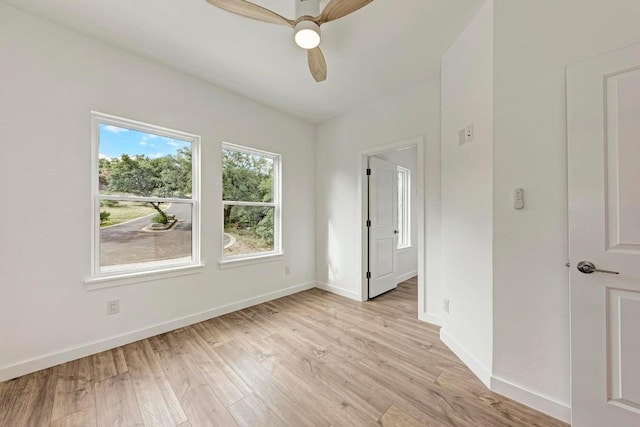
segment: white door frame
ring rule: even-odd
[[[368,249],[367,240],[367,187],[366,171],[369,157],[395,150],[415,147],[417,151],[417,177],[411,184],[417,186],[418,226],[418,308],[419,318],[423,318],[426,311],[426,281],[425,258],[425,197],[424,193],[425,181],[424,161],[425,143],[423,135],[394,142],[360,150],[359,191],[359,196],[361,201],[357,221],[360,230],[361,252],[359,256],[361,268],[361,279],[360,300],[365,302],[368,298],[368,282],[366,278]]]

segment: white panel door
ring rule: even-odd
[[[369,271],[370,275],[369,282],[369,299],[396,288],[397,286],[396,280],[397,258],[397,240],[398,236],[397,223],[397,167],[393,164],[371,156],[369,160],[369,168],[371,172],[369,179],[369,219],[370,223],[369,232]]]
[[[594,426],[640,427],[640,44],[569,66],[568,73],[569,196],[570,248],[572,417],[573,427]],[[582,272],[578,270],[579,262],[588,261],[596,268],[612,272],[593,272],[590,264],[582,265]]]

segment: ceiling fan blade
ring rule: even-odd
[[[372,2],[374,0],[331,0],[327,6],[323,10],[320,16],[319,23],[326,23],[343,17],[356,11]]]
[[[245,17],[260,21],[292,27],[294,22],[270,10],[245,0],[205,0],[210,4],[217,7],[232,13]]]
[[[320,48],[316,47],[307,51],[308,53],[308,62],[310,71],[313,77],[317,82],[321,82],[326,80],[327,76],[327,67],[325,59],[323,54]]]

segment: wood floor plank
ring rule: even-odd
[[[275,300],[59,366],[0,383],[0,427],[121,426],[171,427],[230,426],[385,426],[484,427],[523,426],[558,427],[567,425],[488,390],[440,340],[438,328],[417,320],[417,279],[409,279],[392,291],[365,303],[349,300],[319,289],[313,289]]]
[[[192,424],[206,426],[234,426],[235,422],[224,406],[213,391],[208,382],[200,373],[196,364],[191,359],[193,349],[185,346],[189,343],[189,339],[180,339],[185,332],[172,335],[176,342],[168,349],[157,354],[164,369],[164,373],[188,419]]]
[[[124,359],[124,355],[121,348],[117,348],[115,349],[106,351],[90,356],[92,367],[93,365],[93,379],[97,382],[119,375],[127,371],[126,361]]]
[[[157,427],[174,426],[188,420],[171,386],[165,377],[161,366],[148,341],[143,340],[123,347],[124,353],[143,421],[145,425]]]
[[[246,427],[252,427],[256,426],[267,427],[280,427],[286,423],[276,414],[260,399],[256,395],[252,394],[230,406],[228,409],[236,421],[239,426]]]
[[[360,412],[355,415],[361,418],[363,423],[377,420],[382,414],[383,410],[388,404],[389,400],[382,395],[375,399],[364,397],[361,392],[355,392],[352,387],[345,387],[346,379],[335,369],[329,367],[322,361],[324,357],[330,350],[311,345],[292,336],[283,337],[278,333],[264,339],[278,349],[285,355],[279,355],[279,361],[294,374],[319,390],[325,390],[332,394],[341,407],[352,407]]]
[[[50,421],[55,393],[55,389],[57,378],[54,369],[49,369],[30,374],[5,382],[0,390],[0,426],[32,426],[48,425]]]
[[[95,383],[93,377],[93,368],[91,364],[91,357],[76,360],[58,366],[54,368],[57,376],[56,388],[51,418],[52,422],[57,420],[90,408],[95,408],[95,396],[94,389]]]
[[[193,331],[197,332],[199,336],[203,338],[210,346],[214,347],[229,341],[229,338],[215,326],[215,319],[213,319],[208,321],[202,322],[193,326]]]
[[[50,427],[97,427],[96,414],[96,408],[92,406],[67,416],[54,421],[50,425]]]
[[[340,395],[330,388],[324,387],[312,370],[300,368],[299,362],[309,362],[303,357],[299,360],[300,354],[296,352],[282,351],[278,345],[270,346],[273,358],[277,363],[270,368],[269,372],[274,379],[287,386],[296,393],[296,400],[301,406],[308,405],[313,401],[313,407],[319,410],[331,425],[338,426],[342,425],[349,426],[357,425],[361,426],[374,425],[376,419],[359,408],[345,395]]]
[[[185,333],[184,346],[189,362],[193,364],[203,378],[210,386],[223,405],[228,406],[238,401],[251,394],[253,392],[236,373],[223,362],[215,352],[210,350],[210,348],[201,336],[194,329]]]
[[[95,390],[96,396],[96,407],[97,423],[98,427],[117,427],[143,426],[142,418],[129,373],[127,372],[98,382],[97,381]]]
[[[296,426],[329,426],[329,421],[317,412],[315,408],[309,406],[312,402],[301,405],[297,398],[297,391],[291,389],[285,384],[281,384],[268,373],[254,358],[246,349],[233,342],[229,342],[214,349],[243,379],[260,399],[268,405],[287,425]]]
[[[388,410],[379,420],[379,424],[383,427],[422,427],[425,425],[409,415],[402,410],[393,405],[388,409]]]

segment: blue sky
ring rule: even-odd
[[[131,156],[138,155],[145,155],[150,158],[161,157],[167,155],[175,155],[180,147],[189,147],[190,143],[183,141],[133,130],[126,129],[101,123],[99,126],[99,152],[100,158],[118,158],[123,154],[127,154]]]

